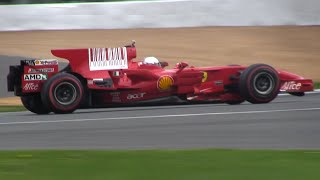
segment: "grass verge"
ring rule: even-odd
[[[246,180],[251,179],[255,180],[274,179],[288,180],[315,179],[320,179],[320,151],[302,151],[250,150],[214,150],[167,150],[125,151],[0,151],[0,179],[13,180],[25,180],[29,179],[36,180],[50,180],[57,179],[62,180],[66,179],[85,180],[89,179],[100,180],[110,179],[151,180],[175,180],[179,179],[188,180],[217,179],[241,179]]]
[[[314,85],[314,89],[320,89],[320,82],[315,82]]]
[[[23,106],[0,106],[0,112],[15,112],[22,111],[26,111],[26,108]]]

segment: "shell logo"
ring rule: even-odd
[[[159,90],[169,90],[174,83],[174,81],[172,77],[167,75],[163,76],[161,76],[158,81],[157,84]]]

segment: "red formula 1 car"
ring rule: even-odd
[[[173,69],[165,69],[168,63],[159,61],[154,57],[148,57],[140,61],[133,61],[136,56],[136,49],[134,44],[117,48],[96,48],[52,50],[52,54],[58,57],[67,59],[69,63],[67,67],[58,71],[58,60],[21,60],[21,66],[10,66],[10,72],[7,78],[8,91],[14,91],[16,96],[21,96],[22,103],[30,111],[38,114],[57,113],[70,113],[79,108],[87,108],[99,106],[126,104],[141,102],[155,102],[166,99],[170,101],[174,99],[191,102],[206,102],[210,101],[231,104],[239,104],[245,101],[252,103],[267,103],[273,100],[281,90],[296,96],[303,96],[305,91],[313,91],[313,80],[303,78],[297,75],[275,69],[265,64],[255,64],[248,67],[235,65],[216,67],[193,67],[184,62],[178,63]]]

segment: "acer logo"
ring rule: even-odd
[[[29,91],[37,91],[39,86],[38,84],[32,83],[26,83],[24,87],[23,88],[24,90]]]
[[[127,99],[134,99],[143,98],[146,93],[144,92],[145,93],[132,94],[128,94]]]
[[[299,90],[301,88],[302,84],[300,83],[296,83],[293,81],[288,81],[290,82],[286,82],[282,85],[281,90]]]
[[[42,80],[47,80],[48,76],[47,78],[47,75],[43,74],[25,74],[24,76],[24,80],[27,81]]]

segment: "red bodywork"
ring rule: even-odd
[[[100,48],[76,49],[52,50],[52,54],[61,58],[67,59],[71,68],[71,73],[75,74],[84,78],[91,93],[91,99],[93,104],[103,104],[128,103],[148,100],[177,95],[176,96],[183,97],[188,100],[201,101],[213,100],[222,102],[242,100],[243,99],[236,90],[241,72],[248,67],[242,66],[197,67],[187,67],[186,63],[178,63],[175,68],[167,69],[159,66],[142,64],[141,61],[133,61],[136,56],[136,47],[122,47],[120,48]],[[290,93],[304,92],[313,90],[313,81],[294,74],[278,70],[279,76],[281,82],[280,91],[284,91]],[[40,92],[42,81],[39,81],[39,87],[32,92]],[[57,73],[57,65],[45,66],[46,67],[55,68],[55,73]],[[25,74],[29,67],[26,65]],[[49,73],[49,77],[53,74]],[[45,67],[37,66],[41,68]]]

